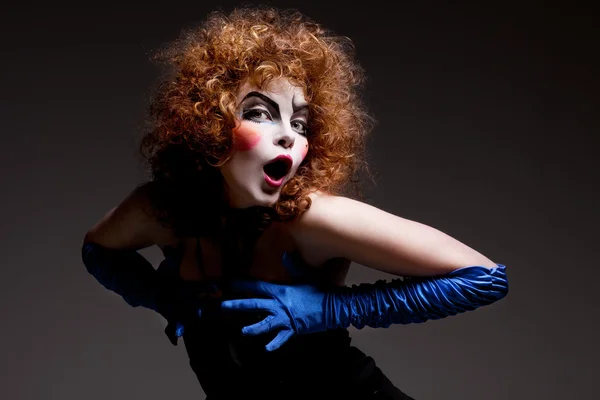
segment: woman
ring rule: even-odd
[[[372,124],[358,95],[363,76],[348,40],[334,35],[301,14],[260,7],[235,9],[231,14],[215,13],[156,54],[171,67],[171,75],[158,87],[150,109],[150,128],[141,143],[152,173],[152,179],[136,189],[86,233],[82,254],[87,269],[106,287],[122,295],[129,304],[154,309],[168,320],[167,334],[175,345],[182,334],[192,367],[209,399],[266,398],[344,398],[349,399],[410,398],[392,385],[371,359],[350,344],[348,325],[381,327],[440,318],[492,303],[508,293],[504,267],[436,229],[390,214],[343,194],[363,165],[364,139]],[[351,261],[405,278],[348,288],[343,285]],[[163,250],[166,259],[156,271],[136,250],[155,245]]]

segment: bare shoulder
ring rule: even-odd
[[[408,276],[412,275],[427,276],[443,274],[468,265],[496,266],[493,262],[478,252],[445,233],[425,224],[404,218],[369,204],[349,198],[321,193],[311,195],[312,205],[307,211],[290,224],[289,231],[302,255],[314,262],[321,262],[336,258],[344,258],[365,266],[398,275]]]
[[[127,195],[119,204],[108,211],[85,235],[84,242],[94,242],[109,248],[116,248],[139,249],[156,245],[161,247],[169,245],[176,245],[178,241],[173,232],[158,221],[149,196],[149,183],[138,186]]]
[[[287,226],[287,231],[294,242],[299,252],[308,263],[314,266],[319,266],[327,264],[333,259],[342,259],[341,255],[337,255],[330,252],[330,247],[324,246],[323,237],[329,230],[335,230],[337,225],[336,218],[343,218],[347,213],[343,211],[356,201],[355,200],[322,192],[313,192],[308,196],[311,200],[310,208]],[[349,259],[345,264],[349,265]]]
[[[332,227],[338,223],[340,218],[346,218],[354,213],[369,209],[373,210],[373,207],[365,203],[347,197],[329,194],[324,192],[313,192],[308,196],[311,200],[311,204],[310,208],[294,221],[290,224],[290,232],[294,235],[301,235],[309,230],[312,234],[314,229],[323,228],[327,226]]]

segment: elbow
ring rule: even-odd
[[[475,308],[494,303],[506,297],[509,291],[509,285],[505,266],[501,264],[495,264],[494,268],[489,268],[481,266],[472,266],[461,268],[450,273],[449,276],[451,276],[454,283],[461,287],[469,300]]]
[[[94,240],[93,236],[89,230],[83,238],[83,242],[81,246],[81,258],[83,263],[87,270],[91,273],[91,270],[90,270],[92,262],[91,263],[92,256],[97,245]]]
[[[86,269],[90,273],[92,273],[93,259],[94,251],[97,245],[90,240],[86,240],[85,237],[83,243],[81,247],[81,259]]]
[[[83,243],[81,243],[85,246],[86,244],[93,243],[98,243],[98,239],[94,233],[94,229],[87,231],[85,235],[84,234]]]
[[[492,304],[506,297],[509,291],[509,284],[505,266],[501,264],[496,264],[495,268],[485,268],[484,275],[485,279],[481,282],[485,282],[481,285],[482,293],[482,303]]]
[[[490,292],[495,296],[495,301],[505,298],[509,291],[509,287],[508,278],[506,272],[506,266],[501,264],[497,264],[495,268],[490,269],[491,283],[491,288]]]
[[[85,237],[81,249],[81,259],[86,269],[90,274],[94,275],[101,266],[105,263],[107,254],[107,249],[100,244],[96,242],[92,239]]]

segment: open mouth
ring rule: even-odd
[[[271,179],[276,182],[280,181],[284,177],[288,174],[292,166],[292,159],[288,156],[283,155],[279,156],[272,160],[263,167],[264,173]]]

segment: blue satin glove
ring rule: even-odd
[[[182,287],[176,280],[164,273],[158,271],[141,255],[137,251],[109,249],[94,243],[85,243],[82,248],[82,259],[88,271],[92,275],[106,288],[122,296],[125,301],[133,307],[141,306],[152,310],[162,315],[169,323],[165,331],[172,344],[177,345],[177,338],[183,334],[185,324],[197,319],[205,312],[220,309],[216,300],[212,300],[211,296],[215,289],[211,286],[201,287]]]
[[[258,296],[263,296],[268,298],[256,298],[232,300],[226,300],[221,303],[221,309],[235,311],[247,311],[264,312],[271,314],[261,321],[242,329],[242,334],[252,336],[279,330],[275,338],[265,346],[268,352],[275,350],[285,343],[294,334],[306,334],[324,331],[330,327],[327,323],[327,302],[329,293],[319,290],[313,285],[303,285],[291,286],[274,284],[262,281],[235,281],[230,284],[230,288],[235,292],[248,293]]]
[[[438,319],[475,309],[492,303],[504,297],[508,292],[508,283],[504,265],[498,264],[496,268],[491,269],[479,266],[471,266],[459,269],[441,277],[395,279],[389,282],[381,280],[373,284],[367,283],[325,291],[311,285],[280,285],[259,281],[249,281],[233,282],[231,288],[236,291],[253,293],[264,298],[229,300],[222,303],[221,307],[228,310],[259,311],[271,314],[262,321],[243,328],[242,333],[246,335],[257,335],[278,330],[278,334],[266,347],[267,351],[272,351],[280,347],[294,334],[305,334],[323,331],[327,329],[346,328],[351,325],[359,329],[365,326],[378,327],[388,327],[392,324],[404,324],[424,322],[431,319]]]

